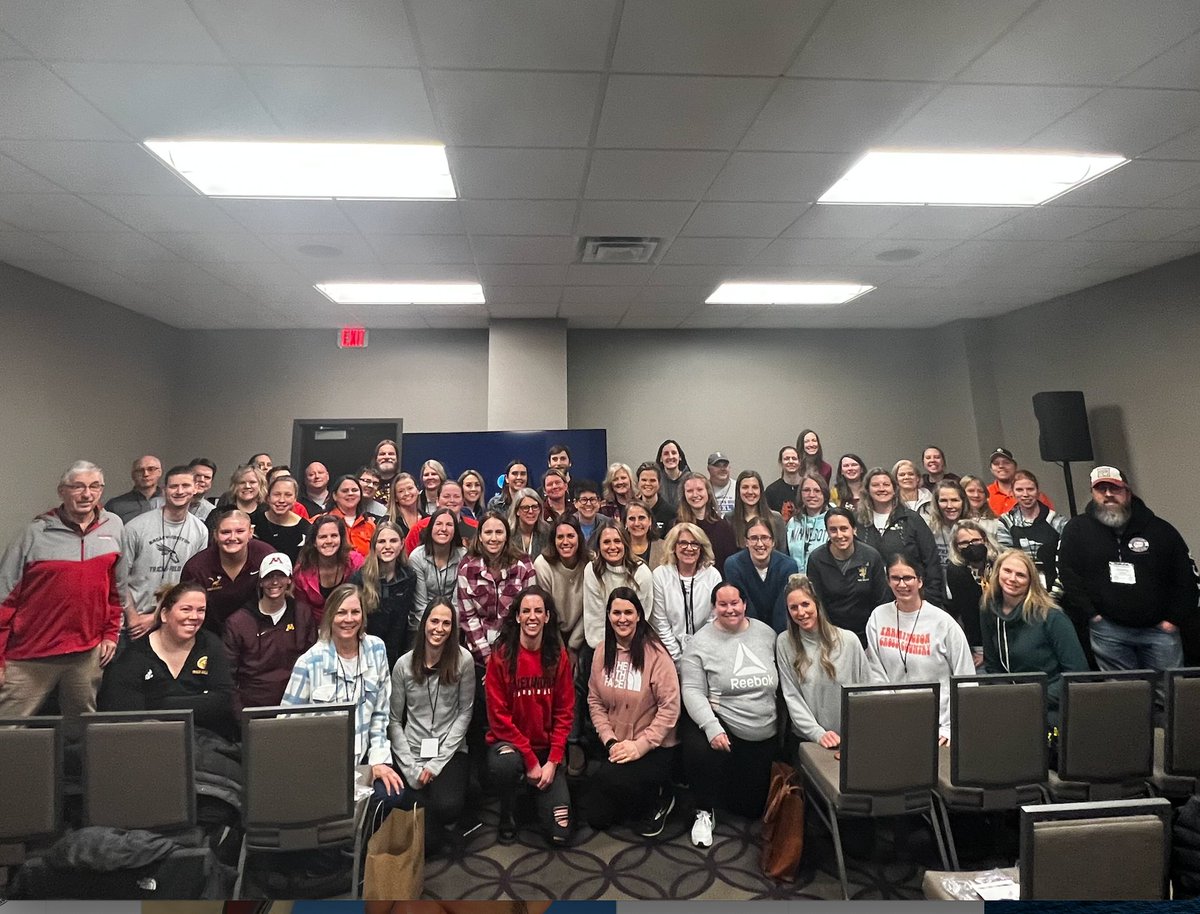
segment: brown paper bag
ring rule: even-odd
[[[805,806],[804,792],[794,768],[777,760],[772,764],[771,779],[763,822],[760,867],[765,876],[781,880],[795,879],[803,851]]]
[[[369,838],[364,874],[363,898],[371,900],[414,900],[420,898],[423,890],[424,856],[424,811],[420,807],[413,810],[393,809],[376,832]]]

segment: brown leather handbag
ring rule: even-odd
[[[777,761],[772,764],[770,785],[763,820],[760,867],[764,875],[777,880],[792,880],[796,877],[804,846],[805,796],[798,776],[793,766]]]

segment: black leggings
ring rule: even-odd
[[[383,804],[383,815],[394,808],[409,809],[419,806],[425,809],[426,848],[433,849],[439,847],[443,841],[445,829],[459,819],[463,810],[469,774],[469,763],[466,753],[458,752],[446,764],[441,771],[427,786],[419,788],[405,780],[405,788],[398,794],[387,794],[380,779],[374,781],[374,802]]]
[[[526,779],[525,759],[510,742],[498,742],[491,747],[487,757],[490,777],[500,796],[502,817],[508,817],[514,813],[518,794],[526,792],[526,788],[532,790],[537,817],[545,835],[552,841],[564,841],[570,836],[570,797],[564,764],[557,764],[553,781],[544,791],[533,788]],[[534,750],[540,764],[544,765],[548,756],[548,750]],[[565,824],[560,823],[556,812],[566,809]]]
[[[620,764],[611,763],[606,757],[588,780],[588,789],[584,801],[584,816],[592,829],[603,830],[618,822],[635,820],[653,811],[657,803],[661,790],[668,784],[675,748],[654,748],[637,760]]]
[[[769,786],[771,762],[776,758],[778,742],[775,736],[761,741],[744,740],[726,730],[730,745],[730,752],[715,750],[700,729],[694,725],[681,729],[685,765],[694,793],[697,809],[710,809],[720,807],[750,818],[762,815]]]

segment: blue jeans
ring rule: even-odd
[[[1182,641],[1178,631],[1168,633],[1157,627],[1130,627],[1117,624],[1102,617],[1091,621],[1089,627],[1091,644],[1099,669],[1105,671],[1144,669],[1164,670],[1181,667],[1183,663]]]

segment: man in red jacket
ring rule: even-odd
[[[123,526],[119,517],[100,508],[104,490],[104,472],[93,463],[78,460],[63,476],[57,489],[62,505],[34,519],[19,539],[8,547],[0,563],[0,717],[22,717],[36,714],[48,695],[57,692],[60,709],[68,717],[95,710],[102,669],[114,658],[122,614],[119,549]]]

